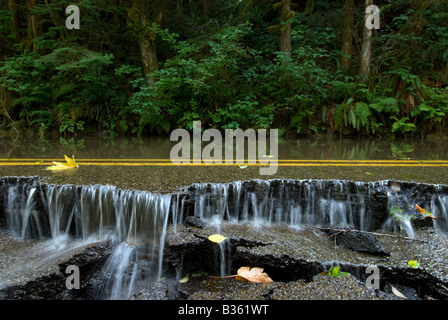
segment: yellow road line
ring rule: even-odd
[[[448,163],[369,163],[365,162],[357,163],[281,163],[276,164],[262,163],[246,163],[243,165],[252,166],[263,166],[276,165],[280,167],[308,167],[317,166],[322,167],[326,166],[331,167],[375,167],[448,167]],[[199,164],[191,163],[182,163],[178,164],[163,162],[86,162],[82,163],[78,162],[79,166],[241,166],[242,164],[233,163],[229,164],[223,163],[203,163]],[[48,166],[52,164],[50,163],[19,162],[0,162],[0,166]]]
[[[286,159],[278,159],[277,162],[298,163],[395,163],[393,164],[402,163],[415,163],[419,164],[424,163],[448,163],[448,160],[316,160],[310,159],[306,160]],[[77,163],[82,163],[89,162],[87,163],[99,162],[103,163],[114,162],[118,162],[122,163],[129,162],[137,162],[141,163],[154,162],[172,162],[172,159],[75,159]],[[0,159],[0,163],[11,163],[15,162],[19,163],[28,162],[33,162],[33,164],[40,162],[45,162],[60,161],[65,162],[65,159],[29,159],[31,158],[17,159],[11,158],[9,159]],[[272,158],[262,158],[257,161],[263,161],[268,162],[276,160]],[[237,159],[236,161],[242,161],[247,162],[249,159]],[[189,162],[201,159],[190,159]],[[203,162],[210,159],[202,159]]]

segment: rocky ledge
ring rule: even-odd
[[[67,243],[65,248],[61,243],[57,244],[52,240],[22,240],[10,236],[4,232],[0,232],[0,298],[7,299],[76,299],[82,297],[89,289],[94,271],[100,267],[111,253],[112,241],[108,240],[86,244],[77,242]],[[72,272],[66,273],[67,267],[73,265],[79,267],[80,285],[79,290],[68,290],[66,284],[67,278]]]
[[[157,286],[163,290],[156,296],[168,299],[259,299],[323,299],[374,300],[405,299],[393,293],[392,288],[396,289],[408,299],[448,299],[448,270],[445,263],[448,258],[448,249],[446,236],[438,233],[431,227],[420,227],[415,230],[415,239],[396,234],[370,234],[363,240],[357,236],[358,248],[351,248],[343,242],[339,242],[329,233],[314,227],[299,229],[284,227],[265,226],[257,228],[229,223],[197,227],[190,223],[189,226],[180,225],[169,230],[165,261],[166,278]],[[240,266],[262,267],[275,282],[264,284],[237,281],[233,278],[220,278],[220,272],[223,268],[221,259],[223,255],[227,259],[225,269],[229,275],[234,275]],[[367,266],[376,266],[378,270],[378,289],[368,289],[366,285],[367,278],[373,273],[367,271]],[[226,245],[213,243],[207,237],[216,232],[227,237]],[[344,275],[331,276],[326,273],[334,266],[339,266]],[[364,247],[370,244],[376,248],[380,245],[381,252],[367,252]],[[417,260],[421,265],[417,268],[413,268],[407,263],[411,260]],[[151,299],[150,295],[138,294],[132,299]],[[184,279],[181,284],[171,279]]]

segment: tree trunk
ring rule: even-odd
[[[291,10],[291,0],[282,0],[281,13],[281,21],[282,25],[281,30],[281,51],[290,54],[292,50],[291,45],[291,24],[287,21],[291,18],[293,14]]]
[[[38,15],[31,12],[30,10],[35,9],[36,5],[35,0],[26,0],[27,13],[27,38],[31,41],[36,38],[42,35],[43,33],[41,22],[41,17]],[[35,50],[35,44],[33,41],[33,50]]]
[[[129,17],[136,27],[139,41],[143,70],[147,80],[148,85],[153,86],[155,82],[151,74],[158,69],[158,64],[155,43],[155,33],[150,30],[149,28],[152,24],[148,18],[144,0],[133,0],[133,5],[128,14]],[[162,15],[161,11],[157,20],[160,22]]]
[[[352,56],[353,45],[352,40],[353,42],[354,20],[354,8],[355,0],[346,0],[345,2],[344,25],[342,35],[342,47],[341,68],[345,71],[350,68],[351,64]]]
[[[12,18],[11,23],[11,29],[14,34],[15,32],[15,43],[20,42],[19,25],[19,16],[18,11],[17,4],[15,0],[9,0],[8,3],[8,8],[11,13]]]
[[[306,15],[310,15],[314,14],[315,4],[316,0],[307,0],[305,9],[305,13]]]
[[[363,30],[363,38],[361,58],[360,72],[360,76],[361,76],[363,80],[367,80],[370,75],[371,53],[371,48],[372,36],[373,32],[372,29],[367,28],[366,25],[367,18],[370,16],[370,13],[365,13],[364,19]],[[365,11],[368,6],[372,5],[373,0],[365,0]]]
[[[210,9],[210,0],[203,0],[203,6],[204,16],[207,20],[209,15]]]

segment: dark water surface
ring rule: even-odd
[[[66,172],[45,171],[46,166],[36,164],[25,166],[0,166],[0,176],[39,176],[48,178],[51,182],[81,185],[100,184],[108,184],[128,189],[136,189],[157,192],[173,192],[184,186],[200,182],[228,182],[253,179],[335,179],[359,181],[397,180],[441,184],[448,184],[448,167],[420,166],[372,166],[367,164],[362,166],[330,166],[323,164],[315,166],[280,166],[275,175],[260,175],[259,167],[248,167],[243,169],[237,166],[101,166],[80,165],[79,169]],[[7,137],[0,140],[0,159],[63,159],[63,155],[74,155],[76,159],[166,159],[166,163],[170,163],[170,150],[177,142],[170,142],[169,137],[140,139],[134,138],[109,139],[91,138],[79,138],[46,140],[42,139],[16,139]],[[291,140],[279,139],[279,160],[384,160],[393,161],[448,160],[448,151],[445,138],[425,140],[401,141],[349,139],[339,139],[327,140],[323,139]]]
[[[446,148],[447,138],[435,138],[424,140],[399,140],[389,141],[384,139],[376,140],[350,138],[334,139],[306,139],[288,140],[279,138],[279,159],[332,160],[448,160],[448,148]],[[86,137],[86,138],[35,139],[15,138],[8,137],[0,139],[0,158],[60,158],[65,154],[70,155],[74,154],[77,159],[170,159],[170,149],[177,143],[169,141],[169,136],[166,137],[142,138],[123,138],[115,139]],[[203,142],[203,147],[209,143]]]

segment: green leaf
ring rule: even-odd
[[[402,213],[402,209],[400,207],[396,206],[391,206],[389,209],[389,215],[391,215],[395,221],[399,221],[400,220],[406,222],[410,221],[411,217]]]
[[[333,267],[331,270],[331,276],[338,276],[339,274],[340,266],[335,266],[337,267]]]
[[[408,265],[413,268],[417,268],[421,265],[420,264],[417,260],[410,260],[409,262],[408,260]]]
[[[336,266],[331,268],[329,273],[331,277],[341,278],[341,277],[345,276],[350,275],[350,273],[342,271],[340,271],[340,266]]]

